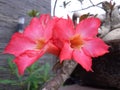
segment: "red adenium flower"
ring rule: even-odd
[[[54,20],[49,17],[51,16],[44,14],[46,15],[41,15],[40,18],[34,17],[31,21],[29,25],[27,26],[23,33],[16,33],[12,36],[11,40],[6,47],[4,53],[7,53],[15,55],[17,57],[14,60],[14,61],[16,64],[18,68],[19,74],[21,75],[23,74],[25,69],[31,65],[40,58],[43,54],[47,52],[49,53],[58,54],[58,49],[54,44],[53,46],[52,39],[52,35],[53,29],[52,31],[55,22],[54,21]]]
[[[68,60],[73,59],[78,63],[85,69],[88,71],[92,71],[91,67],[92,65],[92,57],[96,57],[106,54],[104,53],[108,53],[108,48],[110,47],[106,45],[101,39],[96,36],[98,32],[98,29],[100,25],[100,20],[97,18],[92,17],[81,21],[75,28],[72,21],[70,18],[66,19],[61,18],[60,20],[59,18],[54,28],[54,35],[55,43],[60,49],[61,47],[60,59],[61,63],[63,60]],[[56,41],[56,40],[60,42],[58,44]]]

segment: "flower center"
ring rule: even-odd
[[[77,49],[81,48],[81,47],[83,44],[83,42],[79,34],[78,34],[74,36],[70,39],[71,46],[72,48]]]
[[[42,49],[43,48],[45,44],[45,40],[43,39],[39,40],[38,39],[37,45],[37,49]]]

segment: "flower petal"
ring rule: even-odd
[[[62,62],[64,60],[68,60],[72,59],[72,57],[73,49],[71,48],[69,43],[65,43],[64,46],[61,51],[60,56],[60,61]]]
[[[23,35],[24,34],[19,33],[15,33],[12,37],[10,41],[6,47],[4,51],[4,53],[14,54],[16,56],[20,55],[20,54],[29,49],[30,50],[34,49],[36,45],[35,42],[32,41],[28,38]]]
[[[53,44],[59,48],[60,49],[62,49],[64,44],[61,40],[55,37],[53,37]]]
[[[44,30],[44,35],[45,39],[48,39],[52,37],[53,32],[53,28],[56,22],[56,19],[51,18],[49,14],[44,14],[40,16],[39,21],[40,19],[40,25],[41,23]]]
[[[56,47],[53,43],[49,41],[44,48],[46,48],[46,52],[49,53],[51,53],[57,56],[59,55],[60,51],[61,50],[57,48],[59,47]]]
[[[54,30],[54,34],[56,37],[61,39],[62,40],[68,40],[74,33],[74,29],[73,31],[74,27],[72,20],[70,18],[66,19],[61,18],[59,19],[58,19],[55,25]]]
[[[82,38],[88,38],[86,39],[92,38],[96,36],[98,32],[98,28],[100,27],[100,20],[98,18],[90,17],[92,18],[88,18],[84,20],[83,20],[77,25],[76,29],[76,33],[79,33],[80,34]]]
[[[15,62],[16,66],[17,65],[19,73],[19,75],[23,75],[26,68],[28,67],[37,61],[44,53],[45,52],[39,52],[31,51],[27,51],[23,53],[19,56],[14,59],[13,62]]]
[[[35,41],[36,40],[41,39],[39,38],[43,37],[44,33],[44,31],[42,27],[42,23],[41,25],[40,22],[38,18],[36,17],[32,18],[32,19],[30,23],[25,29],[23,33],[24,33],[24,35],[31,39]]]
[[[92,60],[89,56],[85,55],[83,51],[82,50],[78,51],[80,50],[74,50],[73,55],[73,59],[78,63],[87,71],[92,71],[91,67],[92,65]]]
[[[103,55],[105,55],[103,54],[110,52],[108,50],[109,46],[103,42],[100,38],[96,38],[85,42],[84,47],[83,45],[84,52],[88,55],[92,57],[97,57]]]
[[[38,40],[42,38],[42,39],[49,40],[52,36],[52,34],[53,30],[52,30],[54,26],[55,21],[52,19],[51,19],[49,15],[45,14],[44,14],[39,17],[41,18],[34,17],[31,21],[29,25],[27,27],[24,32],[24,35],[28,37],[33,40]]]
[[[50,19],[50,15],[48,14],[43,14],[42,15],[41,14],[39,19],[40,23],[44,25],[48,24],[48,23]]]

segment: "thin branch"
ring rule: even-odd
[[[104,2],[101,2],[95,5],[94,4],[85,8],[77,10],[72,11],[70,12],[75,12],[84,10],[88,9],[92,7],[96,7],[95,6],[100,8],[103,9],[102,7],[98,6],[99,5],[103,3]]]
[[[55,16],[55,11],[57,3],[57,0],[55,0],[53,11],[53,16]]]
[[[63,7],[66,8],[66,7],[70,2],[71,4],[71,1],[65,2],[64,0],[63,5]]]
[[[90,0],[89,0],[92,5],[94,6],[93,2]]]
[[[78,0],[82,5],[82,2],[85,0]]]

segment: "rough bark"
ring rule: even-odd
[[[70,75],[73,71],[77,64],[77,63],[71,60],[67,60],[69,61],[64,61],[63,66],[57,75],[51,80],[46,84],[42,90],[58,90],[61,85],[63,85],[64,82],[68,79]]]

